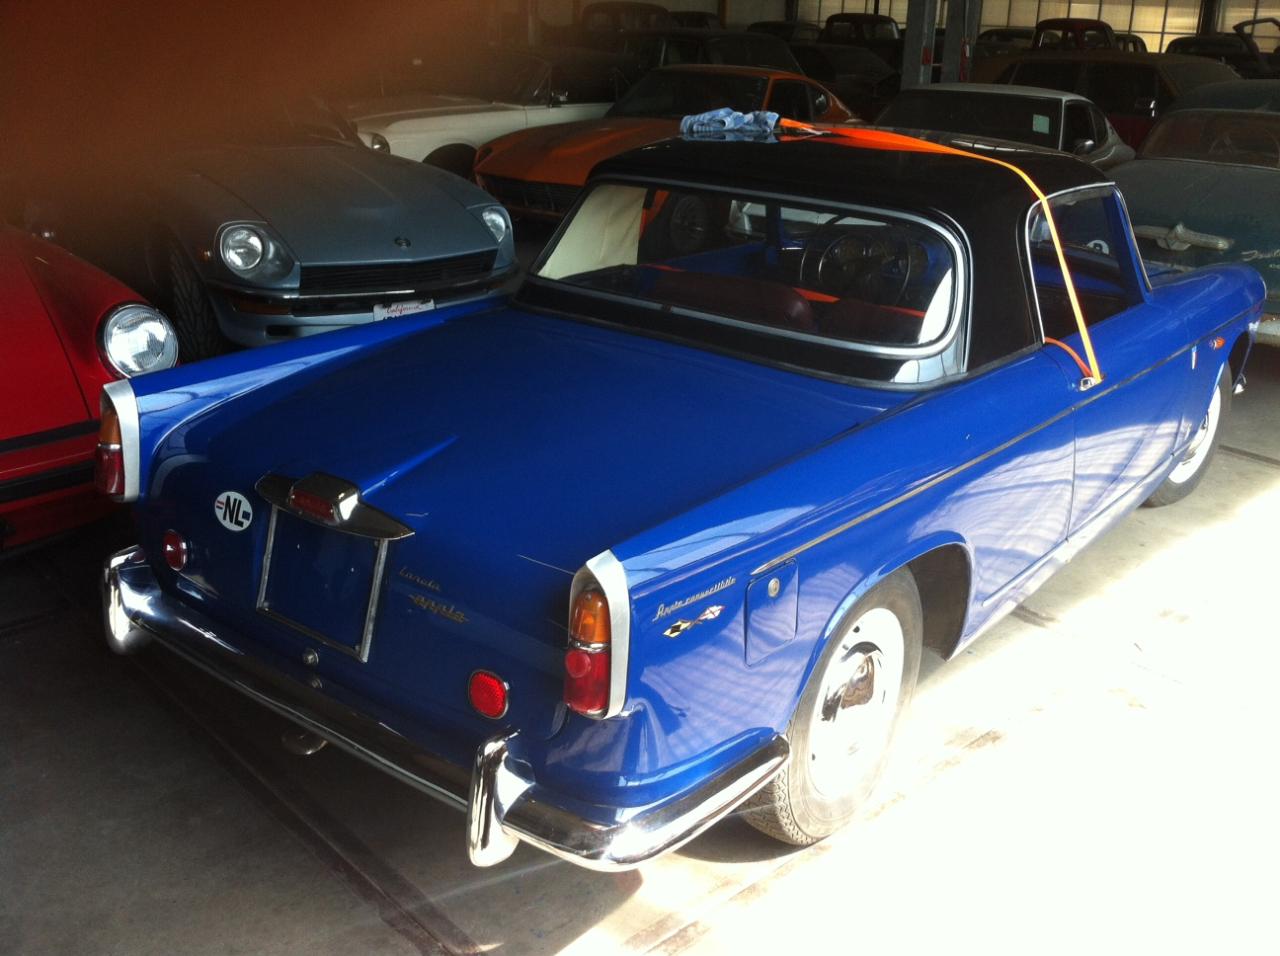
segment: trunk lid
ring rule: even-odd
[[[511,683],[510,724],[549,734],[558,709],[571,577],[584,562],[612,545],[732,487],[876,415],[890,397],[593,326],[505,310],[458,318],[379,350],[369,350],[318,378],[288,377],[187,422],[166,439],[149,508],[154,536],[171,520],[193,541],[193,558],[186,575],[216,612],[235,617],[246,631],[296,658],[314,642],[298,629],[255,613],[270,506],[253,488],[264,475],[330,474],[359,486],[364,502],[414,529],[412,536],[389,543],[367,662],[321,647],[321,674],[376,698],[398,697],[422,716],[480,735],[494,728],[467,708],[464,683],[474,669],[491,669]],[[353,568],[357,582],[368,580],[370,550],[333,544],[322,557],[290,518],[287,542],[277,541],[271,574],[283,549],[290,563],[280,600],[309,627],[341,628],[348,641],[360,624],[359,596],[335,568]],[[255,513],[244,529],[228,530],[215,511],[228,490],[244,496]]]

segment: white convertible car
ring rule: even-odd
[[[362,140],[372,148],[438,166],[469,178],[476,149],[492,139],[528,127],[602,117],[629,81],[615,55],[575,49],[548,49],[531,51],[491,50],[465,68],[415,60],[379,77],[372,96],[342,101],[342,112],[355,124]]]

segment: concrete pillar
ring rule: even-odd
[[[906,32],[904,40],[901,75],[903,89],[928,84],[932,81],[932,55],[938,11],[938,0],[909,0]]]
[[[941,82],[952,82],[968,80],[972,67],[973,48],[979,28],[983,0],[949,0],[942,64]],[[962,61],[962,55],[967,49],[967,57]],[[965,72],[961,76],[962,66]]]

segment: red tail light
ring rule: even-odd
[[[97,445],[94,458],[94,482],[97,489],[104,494],[114,497],[122,497],[125,493],[125,471],[119,418],[112,402],[104,392],[100,400],[100,424]]]
[[[566,705],[575,711],[588,716],[602,716],[608,708],[611,673],[611,629],[608,603],[602,591],[593,587],[582,590],[575,600],[571,613],[569,646],[565,658],[565,673],[564,698]]]

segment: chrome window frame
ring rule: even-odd
[[[1122,193],[1114,182],[1102,182],[1082,185],[1047,194],[1045,198],[1051,204],[1061,197],[1080,192],[1095,192],[1118,197],[1125,217],[1127,239],[1130,244],[1131,254],[1138,264],[1144,302],[1152,288],[1132,230],[1132,225]],[[1042,202],[1036,198],[1029,206],[1024,216],[1023,237],[1027,275],[1032,302],[1034,306],[1040,345],[1044,345],[1046,337],[1035,277],[1035,265],[1033,257],[1030,230],[1033,215]],[[1136,302],[1127,307],[1132,308],[1142,303]]]
[[[828,200],[789,193],[717,186],[680,180],[656,180],[644,177],[617,175],[588,183],[526,275],[525,281],[553,287],[561,287],[605,301],[614,301],[657,311],[668,311],[717,324],[872,356],[907,360],[931,358],[948,351],[971,318],[969,280],[972,264],[966,239],[946,224],[915,213],[880,207]],[[854,342],[764,325],[697,310],[595,289],[538,275],[591,190],[610,184],[633,185],[672,190],[681,189],[722,194],[730,198],[754,198],[875,216],[885,219],[911,222],[932,231],[945,242],[952,254],[955,278],[946,327],[942,335],[930,343],[914,346],[893,346]]]

